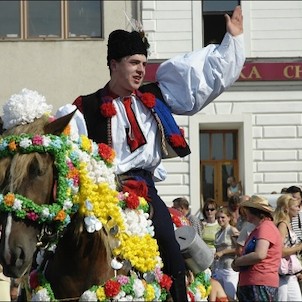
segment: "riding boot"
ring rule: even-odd
[[[173,282],[170,291],[173,301],[174,302],[186,302],[188,301],[187,294],[185,278],[185,272],[179,272],[177,276],[172,278],[173,280]]]

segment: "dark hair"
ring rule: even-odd
[[[244,207],[244,208],[249,210],[251,214],[261,219],[266,218],[270,218],[272,221],[273,219],[271,215],[271,213],[264,211],[261,210],[256,208],[250,207]]]
[[[229,207],[231,205],[238,205],[240,202],[240,197],[237,195],[233,195],[228,199],[228,203]]]
[[[180,208],[189,209],[189,203],[187,199],[183,197],[180,197],[173,200],[173,207],[176,208]]]
[[[300,187],[296,186],[291,186],[286,189],[286,193],[291,193],[289,194],[297,193],[299,192],[302,199],[302,191]]]
[[[209,205],[213,205],[216,210],[217,210],[218,206],[217,202],[213,199],[211,198],[207,198],[205,202],[202,210],[203,215],[206,219],[207,215],[206,217],[206,209],[207,209]]]

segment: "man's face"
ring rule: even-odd
[[[118,92],[120,96],[125,96],[131,94],[132,92],[140,87],[143,81],[145,74],[145,70],[147,62],[146,55],[137,54],[135,55],[125,57],[119,62],[115,60],[112,60],[111,65],[111,80],[114,87],[118,87]]]

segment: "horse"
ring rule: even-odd
[[[0,261],[5,275],[22,280],[20,301],[30,300],[41,301],[100,301],[114,299],[161,301],[168,299],[172,279],[161,271],[163,266],[149,213],[150,207],[143,193],[139,196],[129,188],[133,185],[133,180],[119,184],[115,176],[114,150],[104,144],[97,144],[84,135],[79,136],[75,139],[71,137],[69,128],[74,112],[53,120],[45,114],[29,122],[16,124],[3,132],[0,141],[0,221],[2,228],[0,247]],[[204,285],[203,292],[198,297],[207,296],[210,288],[209,281],[202,275],[189,285],[192,296]],[[138,181],[135,185],[136,188],[144,185]]]

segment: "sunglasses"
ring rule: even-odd
[[[217,209],[213,208],[206,208],[206,211],[215,211]]]

